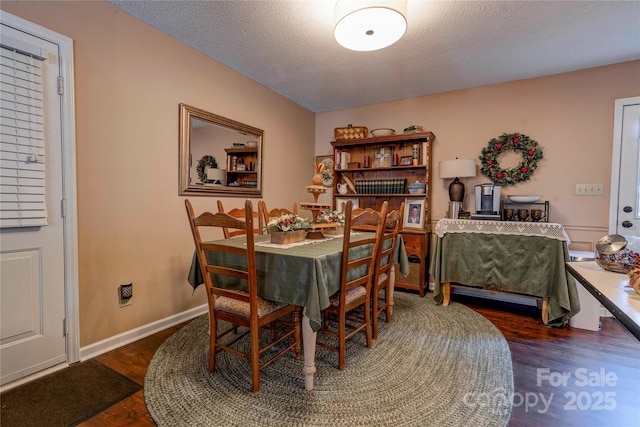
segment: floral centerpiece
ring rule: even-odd
[[[289,231],[304,230],[312,227],[311,226],[309,220],[294,214],[284,214],[282,215],[271,219],[268,223],[265,228],[266,231]]]
[[[306,235],[306,230],[311,228],[311,225],[308,219],[294,214],[286,214],[273,218],[269,221],[264,229],[270,233],[272,243],[278,243],[282,244],[298,242],[304,240]]]
[[[337,211],[319,211],[317,218],[317,222],[322,223],[336,223],[343,226],[345,222],[345,218],[344,213]]]
[[[330,210],[324,211],[319,211],[316,221],[319,223],[328,223],[337,225],[332,229],[325,229],[323,233],[330,234],[336,234],[340,235],[344,233],[345,216],[343,212],[335,211],[334,210],[328,211]]]

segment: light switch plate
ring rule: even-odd
[[[604,185],[602,184],[576,184],[575,189],[575,195],[580,196],[594,196],[603,195]]]

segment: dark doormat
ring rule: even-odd
[[[69,367],[8,391],[0,395],[1,413],[0,425],[4,427],[21,426],[72,426],[84,421],[143,388],[144,387],[95,360],[89,360]]]

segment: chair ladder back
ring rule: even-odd
[[[376,267],[373,276],[372,285],[373,289],[371,293],[372,305],[372,327],[373,339],[378,339],[379,314],[385,313],[387,323],[391,322],[393,293],[392,285],[393,275],[394,257],[396,250],[403,218],[404,210],[404,201],[398,210],[394,210],[388,213],[386,217],[384,232],[375,263]],[[384,289],[384,296],[381,300],[380,293]]]
[[[345,229],[342,258],[341,285],[341,302],[345,300],[346,292],[357,286],[363,285],[369,292],[374,269],[382,234],[384,228],[387,206],[387,202],[383,203],[381,212],[370,209],[359,210],[359,214],[355,216],[352,215],[352,208],[350,200],[346,205],[345,210]],[[352,249],[371,244],[371,249],[366,256],[356,259],[351,259],[350,254]],[[366,231],[374,231],[375,235],[371,237],[353,241],[350,233],[351,229]],[[350,280],[348,278],[349,272],[366,265],[366,274]]]
[[[235,299],[248,303],[257,298],[257,282],[255,272],[255,257],[254,234],[246,231],[253,228],[253,212],[251,202],[247,199],[244,210],[245,216],[244,221],[223,212],[213,213],[205,212],[195,218],[191,202],[187,199],[185,203],[190,222],[198,259],[206,287],[210,293]],[[200,227],[218,228],[229,229],[230,232],[237,231],[247,235],[246,242],[246,247],[242,248],[212,243],[203,243],[201,239]],[[207,251],[243,256],[247,258],[248,270],[241,270],[223,265],[211,265],[206,256]],[[213,282],[211,274],[218,274],[247,281],[247,292],[231,291],[216,286]]]
[[[262,228],[263,229],[261,217],[258,211],[252,211],[253,222],[254,224],[252,228],[253,232],[252,234],[263,234]],[[234,229],[224,226],[223,229],[224,237],[228,239],[235,236],[247,234],[246,227]],[[246,208],[235,208],[226,213],[230,216],[244,221],[246,217]],[[218,200],[217,202],[218,212],[225,213],[224,207],[222,201]]]
[[[247,249],[243,247],[242,248],[212,243],[202,243],[202,249],[205,251],[223,252],[238,255],[242,255],[246,256],[247,253]]]
[[[360,332],[364,332],[366,336],[367,348],[372,348],[372,328],[370,320],[370,304],[373,272],[384,227],[388,204],[385,200],[382,206],[381,212],[373,211],[365,211],[356,216],[352,216],[352,202],[348,201],[344,207],[345,219],[345,228],[343,240],[341,275],[341,283],[339,295],[332,297],[330,306],[323,311],[323,326],[320,331],[337,339],[337,346],[328,342],[316,341],[318,345],[338,352],[338,369],[344,370],[346,362],[346,341]],[[375,233],[373,237],[361,236],[354,240],[351,234],[352,224],[356,226],[365,225],[373,226]],[[357,248],[360,253],[366,244],[368,254],[358,259],[350,259],[350,249]],[[348,273],[357,268],[357,279],[348,280]],[[330,316],[337,317],[337,331],[331,327]],[[360,311],[363,315],[354,315],[354,311]],[[364,266],[367,274],[361,275]]]
[[[216,355],[222,350],[250,359],[251,363],[252,391],[257,393],[260,389],[260,371],[274,360],[290,350],[295,351],[296,359],[300,359],[300,329],[301,308],[294,305],[270,303],[258,297],[257,286],[254,219],[256,217],[250,200],[245,200],[244,217],[224,213],[221,201],[217,202],[220,212],[213,214],[207,211],[196,218],[190,201],[186,199],[185,204],[196,249],[197,257],[206,286],[209,312],[209,337],[208,370],[213,373],[216,368]],[[246,243],[240,247],[234,246],[235,242],[226,245],[218,243],[202,243],[200,227],[222,228],[227,239],[231,233],[245,234]],[[235,279],[247,281],[247,292],[219,287],[213,282],[222,276],[226,276],[232,279],[231,285],[235,285]],[[238,334],[238,326],[249,328],[248,332],[250,343],[248,353],[233,345],[247,334]],[[269,356],[269,360],[261,362],[260,358],[266,350],[288,339],[292,341],[278,352]],[[260,328],[268,325],[272,325],[271,343],[262,346],[259,335]],[[275,321],[280,319],[286,327],[284,332],[276,332]],[[237,334],[235,338],[223,342],[218,340],[230,334]],[[228,322],[221,333],[218,329],[220,320]],[[210,252],[211,261],[206,257],[206,252]],[[241,262],[242,257],[246,257],[246,264]],[[290,315],[288,323],[284,317]],[[234,265],[237,261],[241,266]]]
[[[207,271],[211,274],[217,274],[239,279],[248,280],[249,278],[249,272],[247,271],[237,269],[229,267],[224,266],[212,265],[207,265]]]
[[[373,273],[372,265],[376,254],[373,250],[370,253],[363,257],[356,259],[351,259],[348,257],[346,261],[346,275],[344,283],[347,291],[353,287],[365,284],[371,277]],[[348,249],[352,250],[365,245],[371,245],[374,249],[376,246],[376,239],[374,237],[351,242]],[[358,269],[363,266],[366,266],[367,271],[365,275],[349,280],[348,279],[349,272]]]
[[[397,245],[397,241],[403,218],[404,202],[403,202],[398,210],[393,210],[387,214],[385,225],[385,229],[381,244],[379,248],[379,255],[376,264],[378,268],[377,276],[382,273],[388,273],[388,272],[393,264],[393,258]]]
[[[266,226],[272,218],[276,218],[286,214],[298,215],[298,210],[297,203],[293,202],[293,211],[286,208],[274,208],[270,210],[268,209],[265,201],[261,200],[258,202],[261,225],[262,228],[266,227]]]
[[[246,225],[244,221],[223,212],[219,212],[214,214],[210,212],[204,212],[196,218],[194,218],[194,225],[198,226],[213,227],[224,227],[242,230],[246,230]]]

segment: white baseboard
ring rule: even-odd
[[[108,338],[81,348],[80,351],[80,360],[83,361],[138,340],[173,326],[197,317],[208,312],[208,306],[205,304],[166,318],[139,327]]]
[[[601,305],[600,308],[600,317],[613,317],[612,313],[608,311],[605,307]]]

